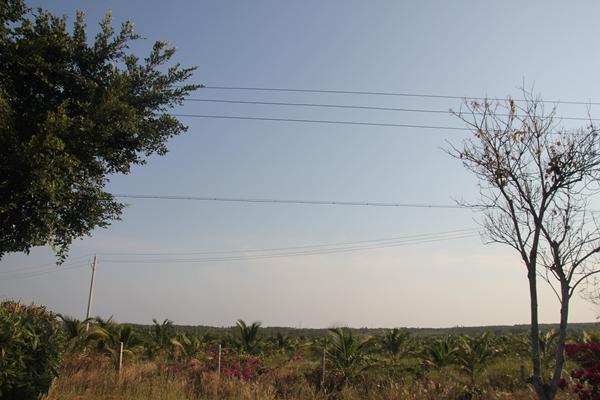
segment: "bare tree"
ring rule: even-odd
[[[464,167],[478,177],[481,203],[472,205],[481,207],[483,232],[487,242],[507,245],[517,251],[526,268],[530,295],[531,329],[531,358],[533,369],[530,380],[540,400],[550,400],[555,398],[564,363],[564,353],[570,301],[578,286],[600,270],[595,264],[600,247],[600,235],[594,214],[588,207],[589,201],[597,193],[600,174],[600,148],[597,128],[590,121],[589,125],[572,131],[561,128],[561,121],[556,115],[556,105],[547,112],[544,102],[523,89],[524,100],[466,101],[463,108],[455,114],[473,130],[473,137],[465,140],[460,146],[449,144],[448,153],[463,162]],[[542,376],[539,341],[538,302],[538,277],[550,284],[560,303],[560,323],[557,349],[554,358],[554,367],[551,378]]]

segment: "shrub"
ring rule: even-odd
[[[8,400],[17,399],[22,400],[37,399],[47,392],[59,366],[64,345],[64,333],[60,324],[55,315],[49,312],[43,307],[39,307],[34,305],[28,306],[9,301],[0,302],[0,398]]]
[[[568,357],[573,360],[578,364],[579,368],[575,369],[571,372],[571,376],[576,383],[574,389],[581,400],[595,400],[600,399],[600,343],[593,341],[589,341],[584,343],[568,343],[565,348]]]
[[[221,356],[221,372],[223,376],[231,378],[237,378],[247,381],[254,380],[257,376],[259,374],[263,372],[262,361],[257,357],[244,354],[239,354],[229,349],[223,349]],[[208,367],[209,371],[216,371],[218,362],[218,354],[214,352],[209,353]]]

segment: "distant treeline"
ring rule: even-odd
[[[497,335],[514,334],[524,334],[529,332],[529,325],[525,324],[519,324],[517,325],[500,325],[465,327],[461,326],[446,328],[402,328],[414,335],[419,336],[467,335],[474,336],[487,332]],[[310,338],[322,337],[328,334],[329,329],[325,328],[304,328],[282,327],[261,327],[261,334],[265,336],[274,336],[279,333],[283,335]],[[198,335],[212,335],[219,336],[227,333],[234,334],[238,328],[234,326],[228,327],[217,327],[198,325],[199,326],[187,325],[174,325],[177,330],[187,334]],[[569,333],[575,333],[585,331],[600,331],[600,322],[588,322],[586,323],[569,323]],[[388,328],[349,328],[354,333],[363,336],[373,336],[383,334]],[[539,324],[542,331],[558,330],[558,324]],[[130,324],[131,326],[144,331],[151,331],[154,325],[137,324]]]

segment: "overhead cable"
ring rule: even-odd
[[[405,97],[428,98],[443,99],[466,100],[491,101],[498,100],[509,101],[509,98],[498,98],[471,96],[445,95],[422,93],[398,92],[368,91],[342,90],[309,89],[291,88],[255,87],[220,86],[207,85],[209,86],[203,86],[202,90],[210,89],[211,90],[251,91],[289,92],[312,93],[335,94],[366,95],[389,96]],[[600,102],[582,101],[556,100],[537,100],[532,100],[540,103],[559,104],[584,105],[600,105]],[[515,98],[514,101],[521,102],[525,102],[530,100]]]
[[[189,114],[174,113],[173,116],[180,117],[214,119],[244,120],[265,121],[291,122],[302,123],[332,124],[366,126],[389,127],[428,129],[441,130],[473,131],[472,129],[465,127],[439,126],[435,125],[407,124],[385,123],[354,121],[330,120],[306,119],[285,118],[263,117],[242,116],[232,115]]]
[[[355,241],[338,242],[303,245],[283,247],[267,248],[234,249],[213,251],[189,252],[110,252],[102,252],[97,254],[106,256],[107,255],[112,256],[116,255],[123,256],[161,256],[184,255],[199,255],[220,254],[243,253],[268,252],[293,250],[304,249],[316,249],[325,247],[329,247],[375,243],[395,242],[400,240],[421,239],[445,235],[473,233],[480,231],[476,228],[466,228],[447,231],[427,233],[402,235],[393,237]]]
[[[112,196],[119,198],[142,199],[165,200],[178,200],[201,201],[224,202],[259,203],[290,204],[319,205],[342,206],[357,206],[380,207],[417,208],[446,209],[479,209],[475,206],[468,206],[456,204],[411,203],[377,202],[344,201],[326,200],[312,200],[290,199],[260,198],[212,197],[214,196],[190,196],[168,195],[140,194],[131,194],[117,193]]]
[[[431,109],[409,108],[387,107],[340,104],[320,103],[307,103],[285,102],[261,101],[230,100],[220,99],[212,99],[186,98],[185,101],[193,102],[216,103],[233,104],[256,105],[270,105],[279,106],[302,107],[327,108],[344,109],[356,109],[380,111],[406,112],[436,114],[453,115],[457,112],[449,109],[447,110]],[[557,116],[556,119],[566,120],[589,121],[600,121],[600,119],[580,117]],[[508,117],[508,114],[496,114],[496,116],[503,117]],[[518,118],[523,116],[516,115]]]

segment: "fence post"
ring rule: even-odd
[[[218,346],[218,354],[217,371],[218,377],[220,377],[221,371],[221,360],[222,348],[220,343]]]
[[[520,365],[520,379],[522,383],[526,383],[526,378],[525,367],[524,365]]]
[[[120,374],[122,369],[123,355],[123,342],[120,342],[119,345],[119,349],[118,353],[116,369],[117,369],[117,373]]]
[[[326,355],[326,351],[324,347],[323,349],[321,361],[321,388],[323,391],[325,384],[325,367]]]

